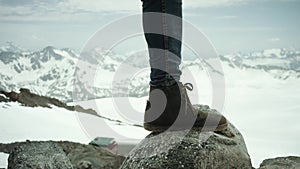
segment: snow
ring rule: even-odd
[[[9,143],[19,141],[24,141],[28,139],[33,140],[67,140],[87,144],[94,138],[99,136],[104,137],[110,137],[115,138],[119,145],[119,153],[125,155],[126,155],[131,148],[136,144],[149,133],[142,128],[129,125],[119,125],[118,123],[105,120],[95,116],[66,110],[62,108],[54,107],[52,109],[39,107],[35,108],[28,107],[24,107],[17,103],[0,103],[0,110],[1,114],[0,123],[0,143]],[[2,162],[6,160],[8,156],[0,155],[0,162],[5,166]],[[105,111],[109,109],[106,105]]]
[[[224,69],[226,84],[226,95],[225,106],[223,110],[219,110],[242,132],[254,166],[257,168],[263,159],[281,156],[296,155],[300,156],[299,142],[300,138],[299,134],[300,126],[298,119],[300,119],[300,107],[299,103],[300,97],[299,79],[290,79],[284,80],[276,79],[266,72],[252,69],[244,70],[231,68],[224,65]],[[52,109],[23,107],[16,103],[0,103],[1,118],[0,119],[0,135],[5,137],[0,137],[0,142],[7,143],[17,141],[23,141],[27,139],[36,140],[67,140],[84,143],[88,143],[92,139],[97,136],[111,137],[115,138],[120,145],[136,144],[149,133],[143,129],[138,127],[134,127],[129,124],[141,124],[143,119],[143,114],[147,97],[142,98],[106,98],[75,103],[87,108],[93,108],[97,111],[99,115],[127,122],[128,124],[119,124],[90,115],[72,112],[56,107]],[[198,103],[211,105],[212,99],[211,94],[213,90],[209,81],[209,76],[197,66],[189,67],[189,71],[193,72],[193,78],[187,78],[188,71],[184,71],[182,81],[188,82],[192,79],[198,79],[195,83],[195,89],[197,89],[197,93],[189,92],[193,103]]]
[[[72,104],[80,105],[83,107],[87,108],[91,108],[97,111],[99,115],[113,119],[124,121],[131,124],[139,124],[141,125],[143,121],[143,115],[144,115],[142,110],[145,108],[147,99],[146,97],[140,98],[126,97],[122,97],[124,98],[105,98],[94,100],[85,101],[73,103]],[[135,117],[133,118],[128,118],[128,116],[131,117]],[[128,103],[129,104],[125,105],[127,101]],[[132,109],[132,111],[129,110]]]
[[[298,134],[300,130],[300,124],[298,120],[300,116],[299,112],[300,108],[299,102],[300,98],[299,79],[293,79],[281,80],[273,78],[270,74],[257,70],[237,70],[233,71],[226,67],[224,68],[226,83],[226,100],[225,107],[223,112],[228,119],[241,131],[244,137],[254,166],[257,168],[263,159],[275,157],[294,155],[300,156],[299,142],[300,138]]]
[[[273,77],[291,75],[288,71],[273,70],[269,72],[257,69],[246,69],[232,68],[223,63],[226,84],[225,88],[226,98],[224,107],[221,111],[243,134],[254,167],[258,167],[262,160],[274,157],[294,155],[300,156],[300,138],[299,131],[300,107],[299,103],[300,97],[299,78],[295,78],[296,74],[284,80]],[[86,108],[92,108],[97,110],[98,114],[106,117],[127,122],[121,124],[87,114],[78,113],[55,107],[51,109],[45,108],[35,108],[23,107],[16,103],[0,103],[0,142],[7,143],[18,141],[33,140],[67,140],[86,144],[95,137],[99,136],[116,138],[116,139],[124,153],[128,152],[128,147],[136,144],[150,132],[139,127],[135,127],[129,124],[142,124],[144,111],[147,97],[137,98],[107,98],[78,102],[69,104],[79,104]],[[194,90],[189,93],[192,103],[198,103],[211,105],[213,98],[212,94],[214,90],[211,85],[210,76],[196,64],[183,71],[182,82],[193,82]],[[17,74],[9,66],[0,62],[0,70],[13,77],[11,82],[18,83],[37,91],[48,91],[52,83],[48,81],[39,83],[35,86],[31,85],[40,74],[42,70],[30,71],[25,71],[21,74]],[[84,82],[90,80],[85,73],[95,72],[94,86],[105,88],[110,88],[114,77],[114,72],[97,67],[85,62],[79,62],[86,72],[82,72],[80,79]],[[283,67],[289,63],[284,59],[275,59],[269,56],[273,54],[280,56],[280,49],[271,49],[259,54],[269,58],[243,59],[243,63],[250,65],[275,65]],[[58,61],[52,59],[43,65],[43,72],[47,72],[60,67],[60,76],[72,80],[71,76],[64,72],[64,67],[69,64],[71,56],[66,52],[54,49],[54,52],[68,58]],[[124,73],[119,72],[119,76],[125,78],[128,72],[139,72],[123,64]],[[0,158],[0,167],[4,167],[8,155],[1,153]],[[108,58],[104,61],[111,64],[116,64],[115,60]],[[20,60],[26,65],[30,62],[24,58]],[[140,72],[139,76],[146,76],[146,72]],[[136,87],[140,81],[133,81]],[[229,55],[225,57],[231,58],[236,55]],[[68,71],[74,71],[75,67]],[[70,86],[71,82],[65,85]]]
[[[275,65],[279,67],[285,68],[289,68],[290,61],[283,59],[266,58],[257,58],[254,60],[248,59],[244,59],[243,62],[245,64],[251,66],[263,65],[267,66],[271,66]]]
[[[300,108],[299,101],[300,97],[299,80],[293,79],[284,81],[272,78],[269,74],[254,70],[251,71],[237,70],[233,72],[225,67],[224,71],[226,80],[226,98],[224,110],[222,111],[229,120],[242,132],[254,166],[258,167],[262,160],[273,157],[293,155],[300,155],[299,142],[300,138],[299,134],[300,124],[298,121]],[[52,109],[23,107],[16,103],[0,103],[1,114],[0,127],[0,142],[7,143],[17,141],[23,141],[27,139],[34,140],[68,140],[77,142],[86,143],[96,136],[114,137],[121,144],[125,145],[128,143],[135,144],[149,133],[143,129],[124,124],[122,125],[90,115],[72,112],[67,110],[55,107]],[[98,111],[100,115],[132,123],[141,123],[142,121],[145,104],[147,97],[141,98],[106,98],[75,103],[87,107],[91,107]],[[200,73],[202,84],[198,88],[204,93],[200,94],[200,102],[210,104],[210,97],[205,97],[210,95],[210,85],[203,83],[206,77]],[[132,111],[123,111],[130,110],[126,107],[117,107],[115,103],[129,103],[132,107]],[[190,70],[197,71],[195,67]],[[3,162],[3,156],[1,155],[1,159]]]
[[[263,51],[263,55],[267,57],[278,56],[280,56],[281,50],[282,49],[275,48],[273,49],[267,49]]]
[[[72,58],[67,52],[63,50],[53,49],[54,53],[55,53],[64,57],[65,58],[69,57]]]
[[[108,88],[110,87],[113,80],[114,74],[113,72],[109,71],[104,69],[96,68],[96,72],[95,72],[96,74],[94,80],[94,85],[95,87],[104,88]]]
[[[294,94],[300,91],[297,87],[297,84],[291,84],[285,87],[290,88],[288,89],[282,90],[282,88],[269,89],[266,87],[258,88],[250,88],[244,87],[228,89],[227,100],[224,113],[229,119],[242,133],[244,137],[254,166],[258,167],[262,160],[273,157],[295,155],[300,155],[299,143],[300,137],[297,133],[299,133],[300,125],[298,121],[300,117],[299,113],[300,109],[298,102],[300,98]]]
[[[4,153],[0,153],[0,168],[6,168],[8,164],[8,160],[7,162],[8,159],[8,157],[9,155]]]
[[[18,141],[23,141],[27,139],[34,140],[70,140],[85,143],[89,141],[86,135],[83,133],[81,128],[77,121],[76,113],[60,108],[55,107],[51,109],[38,107],[36,108],[24,107],[17,103],[11,102],[13,103],[1,103],[0,106],[1,113],[0,136],[1,134],[0,143],[8,143]]]

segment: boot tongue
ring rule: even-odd
[[[193,106],[190,101],[187,93],[186,89],[190,91],[194,90],[193,89],[193,85],[190,83],[186,83],[184,84],[180,83],[181,88],[180,86],[180,88],[183,90],[182,93],[184,96],[183,98],[186,100],[184,101],[186,105],[184,106],[186,107],[185,114],[192,113],[193,113],[193,114],[196,118],[198,113],[197,111]]]

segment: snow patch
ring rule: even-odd
[[[6,169],[8,165],[8,160],[9,154],[3,153],[0,152],[0,168],[5,168]]]

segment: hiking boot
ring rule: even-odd
[[[205,131],[219,131],[223,130],[227,127],[228,123],[225,117],[218,113],[214,112],[204,112],[197,109],[192,105],[188,96],[186,89],[193,90],[192,84],[188,83],[183,85],[180,81],[171,86],[161,87],[156,87],[150,86],[149,100],[147,102],[145,114],[144,119],[144,129],[155,132],[161,132],[167,130],[182,130],[189,129]]]

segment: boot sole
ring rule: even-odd
[[[170,127],[172,126],[162,126],[153,125],[146,123],[144,123],[144,128],[149,131],[156,132],[162,132],[167,130],[172,131],[177,131],[191,129],[189,130],[202,131],[206,132],[211,131],[222,131],[226,129],[228,125],[228,123],[226,123],[216,126],[192,126],[194,127],[186,126],[174,126],[173,125],[171,129]]]

